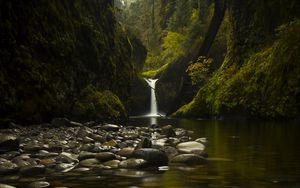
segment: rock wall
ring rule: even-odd
[[[131,80],[134,72],[130,58],[131,48],[127,38],[115,20],[112,0],[55,0],[51,1],[45,0],[16,1],[3,0],[0,3],[0,71],[0,118],[4,121],[11,119],[22,121],[43,121],[56,116],[72,116],[74,105],[82,100],[82,90],[91,85],[96,88],[99,92],[112,93],[112,98],[119,97],[123,102],[128,100]],[[104,92],[108,89],[112,92]]]

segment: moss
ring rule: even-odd
[[[298,34],[300,31],[300,19],[296,20],[281,26],[277,30],[277,37],[273,44],[250,56],[241,67],[236,64],[229,64],[225,61],[222,66],[198,93],[192,102],[179,109],[174,115],[177,116],[204,116],[208,113],[210,116],[231,113],[243,112],[246,111],[248,115],[256,117],[271,119],[276,118],[292,118],[300,116],[300,103],[299,99],[300,87],[300,57],[299,50],[300,38]]]
[[[166,64],[164,65],[158,69],[156,70],[147,71],[142,73],[142,76],[148,78],[155,78],[159,77],[162,72],[163,72],[168,68],[169,64]]]
[[[106,90],[104,91],[99,91],[94,87],[90,85],[82,91],[82,92],[80,100],[76,102],[74,108],[73,112],[75,117],[84,119],[89,118],[87,119],[99,121],[107,119],[110,120],[117,121],[124,120],[127,116],[126,111],[122,103],[118,97],[114,94],[111,92]]]

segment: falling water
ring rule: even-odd
[[[155,89],[156,83],[158,79],[146,79],[145,77],[145,79],[149,86],[151,90],[150,113],[146,115],[150,117],[151,117],[151,124],[157,124],[157,119],[155,118],[160,116],[158,112],[157,102],[156,100]]]
[[[151,101],[150,101],[151,103],[150,112],[147,116],[155,117],[159,117],[159,115],[157,105],[156,97],[155,93],[155,89],[156,83],[158,79],[145,79],[151,89]]]

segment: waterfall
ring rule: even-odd
[[[145,77],[145,80],[148,84],[151,90],[151,99],[150,103],[151,105],[150,112],[147,116],[155,117],[159,117],[160,116],[158,112],[157,102],[156,100],[155,89],[156,83],[158,79],[146,79]]]

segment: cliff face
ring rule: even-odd
[[[113,99],[120,98],[122,102],[128,99],[130,88],[130,83],[133,73],[133,69],[130,59],[130,44],[115,19],[111,0],[55,0],[51,1],[45,0],[13,1],[9,0],[1,0],[0,5],[0,77],[0,119],[13,119],[33,121],[43,121],[56,116],[72,116],[75,106],[83,106],[82,97],[87,94],[82,90],[93,87],[92,91],[98,94],[104,92],[107,97],[109,93]],[[84,113],[88,113],[88,109],[95,110],[94,105],[84,108]],[[122,112],[119,117],[127,115]],[[92,105],[98,103],[91,100]],[[105,92],[105,90],[109,90],[112,92]]]
[[[174,115],[179,116],[208,117],[212,116],[229,115],[248,116],[271,119],[276,118],[296,118],[300,116],[299,86],[300,82],[299,48],[300,16],[299,14],[300,2],[295,0],[286,2],[276,0],[272,1],[262,1],[258,0],[250,1],[231,0],[228,4],[231,30],[226,57],[221,67],[213,73],[213,74],[199,91],[193,101],[179,109]]]

